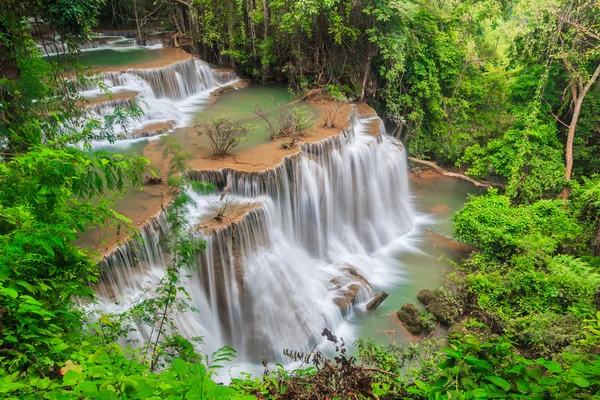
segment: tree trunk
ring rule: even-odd
[[[232,56],[234,48],[234,11],[233,0],[227,0],[228,16],[228,20],[227,27],[228,25],[229,45],[229,60],[231,68],[235,68],[235,62],[233,56]]]
[[[359,102],[363,102],[365,97],[366,90],[366,86],[368,81],[369,74],[371,66],[372,53],[373,53],[372,49],[372,45],[370,44],[367,58],[363,77],[360,97]]]
[[[267,0],[263,0],[263,13],[264,33],[264,41],[268,41],[268,27],[269,23],[268,19],[269,17],[268,4]]]
[[[141,33],[137,9],[137,0],[134,0],[133,3],[134,12],[136,25],[137,35],[137,41],[138,45],[145,45],[145,41],[142,36]]]
[[[600,63],[587,83],[584,87],[581,79],[573,76],[571,78],[571,88],[574,105],[573,115],[569,126],[565,153],[566,157],[565,164],[565,178],[568,182],[571,180],[573,161],[573,146],[575,133],[583,102],[589,90],[599,77],[600,73]],[[569,188],[566,184],[562,192],[562,199],[567,200],[569,196]],[[562,61],[568,66],[566,60]]]
[[[268,32],[269,20],[268,22],[269,17],[268,2],[267,0],[263,0],[263,22],[264,26],[263,41],[264,39],[263,49],[267,48],[266,47],[266,43],[268,40]],[[268,74],[268,65],[262,64],[263,73],[263,82],[266,82]],[[262,59],[261,62],[262,63]]]
[[[376,295],[366,306],[366,310],[370,311],[374,310],[388,297],[388,293],[386,291],[382,291],[382,292]]]
[[[575,105],[573,116],[571,122],[569,126],[566,146],[565,155],[565,179],[570,182],[571,179],[573,163],[573,146],[576,127],[580,115],[583,99],[585,95],[580,94],[580,98],[574,99]],[[564,186],[562,193],[562,199],[564,200],[568,199],[569,194],[569,190],[568,186]]]

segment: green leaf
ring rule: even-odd
[[[530,390],[529,384],[523,379],[519,379],[517,382],[517,388],[520,392],[524,394],[529,392]]]
[[[84,381],[74,388],[80,391],[81,391],[83,395],[92,397],[97,395],[99,394],[98,389],[95,383],[91,381]]]
[[[455,350],[451,348],[445,347],[444,347],[441,349],[451,357],[457,359],[461,358],[463,353],[458,350]]]
[[[85,379],[85,374],[77,372],[73,370],[68,370],[70,371],[67,371],[63,378],[63,386],[74,386],[84,381]]]
[[[172,370],[181,375],[185,374],[188,370],[188,364],[183,360],[179,358],[174,358],[171,364]]]
[[[511,385],[509,382],[502,378],[497,376],[491,375],[486,375],[484,378],[489,381],[493,383],[495,385],[501,388],[505,391],[509,391],[511,389]]]
[[[16,298],[18,297],[18,293],[16,290],[9,288],[0,288],[0,295],[9,296],[7,297]]]
[[[491,363],[485,360],[480,359],[470,356],[469,356],[464,357],[464,358],[467,364],[481,368],[485,370],[489,370],[491,367]]]
[[[548,370],[554,373],[558,373],[562,372],[562,367],[559,363],[552,361],[548,361],[544,359],[540,359],[536,360],[536,362],[541,365],[545,366]]]
[[[582,388],[586,388],[590,386],[590,382],[587,380],[583,378],[579,377],[574,377],[570,379],[573,383]]]

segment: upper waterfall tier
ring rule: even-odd
[[[177,126],[185,125],[192,117],[199,107],[207,103],[209,99],[209,93],[216,88],[237,80],[236,72],[228,72],[216,71],[203,61],[191,58],[187,60],[176,62],[164,67],[143,69],[130,69],[120,72],[105,72],[101,74],[102,80],[117,97],[121,93],[137,93],[137,103],[142,109],[144,113],[132,127],[129,137],[139,137],[135,134],[135,130],[143,130],[146,125],[161,123],[173,123]],[[90,109],[97,118],[113,113],[116,106],[129,106],[134,103],[132,99],[128,101],[107,101],[94,103]],[[84,88],[84,95],[92,99],[102,95],[101,91],[93,85]]]
[[[386,287],[398,279],[398,264],[382,250],[411,230],[413,213],[410,202],[405,154],[401,145],[389,137],[373,136],[371,126],[379,119],[361,120],[354,116],[350,127],[341,135],[303,146],[301,152],[287,157],[277,167],[258,173],[247,173],[228,170],[189,173],[190,178],[211,181],[221,188],[227,186],[238,203],[259,202],[243,218],[211,233],[205,239],[208,245],[205,253],[197,256],[198,269],[185,285],[198,312],[179,316],[177,325],[187,337],[203,336],[207,352],[226,344],[232,346],[243,359],[279,358],[283,349],[305,350],[318,340],[323,328],[341,329],[346,323],[337,300],[350,285],[362,288],[352,294],[358,303],[368,300],[371,286]],[[160,242],[170,232],[162,214],[142,230],[143,241],[132,241],[114,250],[102,262],[103,276],[96,290],[107,308],[114,307],[117,300],[122,308],[135,301],[143,286],[159,280],[169,259]],[[219,201],[219,195],[202,196],[191,192],[194,203],[187,208],[186,221],[191,227],[207,216]],[[150,333],[139,327],[138,338],[147,341]]]

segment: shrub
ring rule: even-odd
[[[205,135],[208,139],[212,149],[214,158],[222,158],[229,154],[237,146],[245,140],[249,130],[249,126],[237,121],[233,121],[223,117],[215,119],[212,123],[199,123],[194,126],[194,129],[200,136]]]
[[[270,140],[285,139],[289,139],[288,142],[282,142],[282,147],[287,149],[292,148],[311,126],[311,114],[304,109],[299,107],[282,107],[277,123],[277,127],[272,123],[268,116],[268,112],[263,110],[258,104],[255,109],[255,114],[260,118],[266,122]]]

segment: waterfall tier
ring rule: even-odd
[[[237,80],[236,72],[226,72],[216,71],[203,61],[191,59],[177,62],[164,67],[145,69],[131,69],[121,72],[106,72],[101,74],[104,84],[108,86],[113,93],[117,94],[121,92],[138,92],[138,104],[143,109],[144,113],[132,127],[132,131],[139,130],[141,124],[162,123],[176,121],[176,126],[183,126],[188,123],[200,107],[208,102],[211,91],[218,87]],[[113,113],[116,106],[130,106],[132,101],[117,100],[113,101],[98,102],[89,107],[93,116],[100,118]],[[94,84],[83,88],[85,97],[98,96],[101,92]],[[128,135],[130,139],[141,135]]]
[[[370,286],[387,287],[398,279],[399,265],[382,251],[412,229],[412,210],[409,197],[406,159],[402,146],[392,138],[372,135],[371,125],[379,120],[353,117],[351,127],[342,134],[315,143],[303,145],[301,152],[287,157],[276,167],[256,174],[231,170],[189,172],[188,178],[213,182],[220,188],[229,187],[229,196],[236,196],[236,203],[259,202],[260,206],[251,208],[242,218],[202,236],[207,242],[207,252],[197,256],[198,269],[185,284],[197,311],[178,316],[178,326],[187,337],[203,336],[207,352],[227,344],[235,348],[242,359],[280,358],[283,349],[306,350],[319,339],[323,328],[339,329],[346,322],[345,314],[362,311],[351,305],[366,302],[372,292]],[[133,240],[109,253],[102,262],[103,275],[97,289],[100,298],[109,309],[117,300],[122,308],[138,297],[142,286],[158,280],[170,260],[160,243],[169,230],[162,213],[142,229],[142,241]],[[186,221],[192,228],[212,213],[212,206],[220,201],[218,195],[202,196],[191,192],[193,202],[186,211]],[[140,329],[139,339],[148,339]]]

